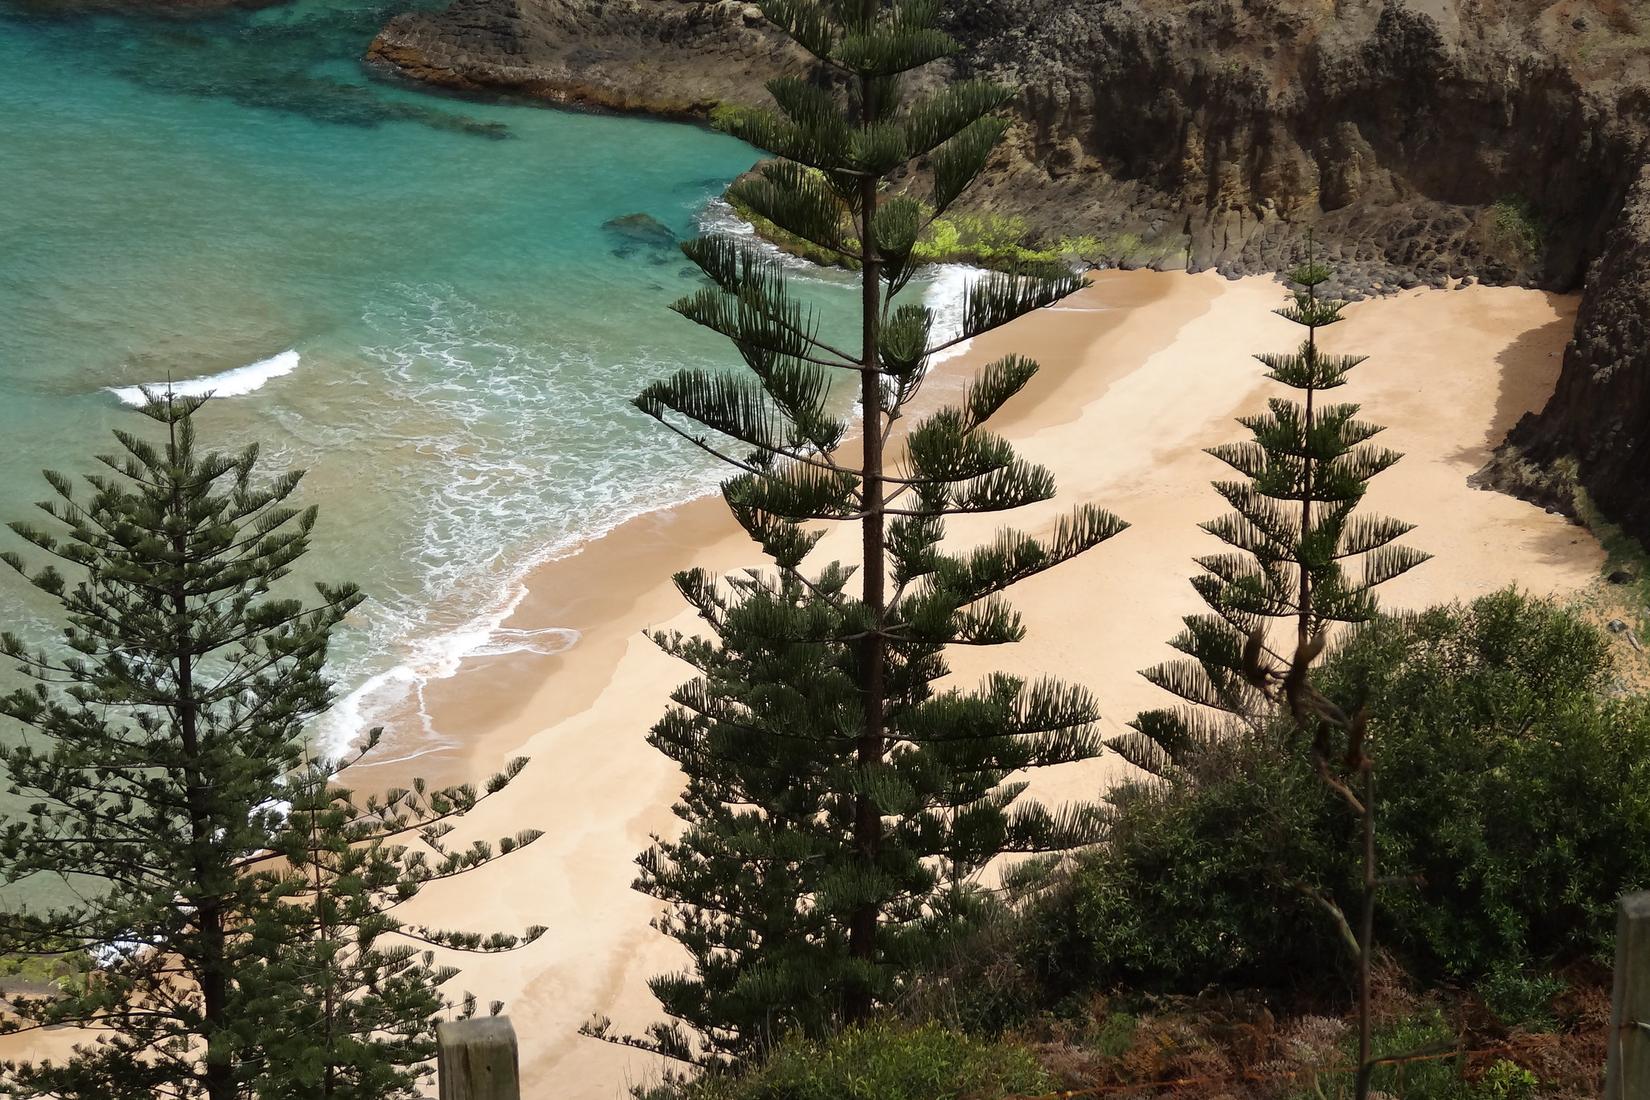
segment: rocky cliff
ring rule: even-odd
[[[1650,356],[1650,165],[1641,170],[1593,271],[1554,396],[1540,414],[1523,417],[1480,478],[1484,484],[1506,489],[1546,505],[1574,512],[1576,487],[1584,488],[1599,511],[1650,545]]]
[[[680,2],[676,0],[458,0],[444,11],[410,13],[394,19],[372,43],[368,57],[416,79],[458,90],[508,92],[576,105],[670,117],[706,117],[720,102],[760,102],[763,84],[774,75],[802,68],[806,57],[767,27],[757,8],[735,3]]]
[[[1643,119],[1650,110],[1650,7],[1635,17],[1624,3],[1509,0],[1125,0],[1091,5],[1052,0],[970,0],[953,13],[973,66],[1024,89],[1013,154],[993,182],[997,201],[1154,240],[1181,237],[1193,267],[1274,271],[1309,223],[1351,272],[1403,285],[1450,276],[1573,286],[1596,251],[1644,150]]]
[[[947,6],[952,28],[968,47],[966,67],[1022,88],[1019,123],[989,179],[971,197],[975,207],[1026,217],[1031,228],[1098,236],[1119,262],[1246,272],[1281,267],[1310,223],[1356,287],[1405,285],[1463,277],[1572,286],[1596,252],[1644,151],[1644,118],[1650,114],[1650,7],[1641,0],[962,0]],[[754,6],[723,0],[459,0],[445,11],[399,16],[374,42],[370,56],[411,76],[457,88],[506,90],[604,107],[680,116],[708,114],[718,102],[762,102],[762,81],[804,63],[765,28]]]
[[[1650,540],[1650,499],[1639,499],[1650,452],[1650,362],[1645,318],[1650,308],[1650,140],[1650,0],[952,0],[947,18],[968,49],[962,67],[1019,87],[1018,124],[971,201],[976,208],[1024,218],[1033,233],[1095,236],[1115,263],[1246,273],[1287,267],[1311,226],[1352,294],[1468,278],[1588,291],[1554,402],[1516,431],[1485,480],[1568,507],[1561,470],[1572,472],[1605,512]],[[726,0],[459,0],[446,11],[399,16],[375,40],[370,56],[411,76],[462,89],[499,89],[618,109],[703,117],[720,102],[761,103],[763,80],[806,63],[765,29],[755,8]]]

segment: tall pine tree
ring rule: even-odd
[[[0,828],[0,882],[52,877],[68,885],[61,898],[0,913],[0,955],[83,953],[97,962],[90,982],[57,996],[16,1000],[3,1031],[75,1025],[97,1036],[66,1059],[4,1066],[6,1095],[97,1099],[413,1096],[448,973],[412,951],[419,939],[462,948],[503,949],[516,938],[455,935],[401,926],[392,911],[425,883],[479,865],[497,852],[484,844],[448,854],[441,841],[451,822],[486,795],[466,787],[392,792],[359,808],[330,763],[308,759],[302,730],[332,698],[324,667],[331,632],[363,598],[353,585],[319,585],[312,605],[281,593],[283,579],[307,550],[317,511],[289,504],[302,474],[259,479],[255,446],[233,456],[198,449],[193,418],[205,398],[151,395],[143,413],[164,430],[159,446],[136,433],[116,431],[121,448],[81,488],[61,473],[45,474],[56,497],[39,505],[50,522],[10,526],[53,563],[34,570],[15,552],[0,557],[62,608],[61,645],[40,649],[7,632],[0,649],[33,684],[0,697],[0,714],[23,733],[0,743],[7,788],[28,807]],[[521,767],[519,761],[486,788],[494,791]],[[534,838],[530,832],[503,842],[502,851]]]
[[[1060,299],[1082,285],[1069,271],[1031,269],[982,277],[968,291],[960,334],[938,339],[930,310],[902,297],[916,272],[911,253],[929,224],[959,198],[1004,132],[1009,89],[973,79],[906,96],[902,77],[958,50],[939,26],[937,0],[767,0],[762,11],[819,62],[815,75],[769,83],[778,110],[737,113],[729,129],[777,157],[735,186],[733,198],[783,230],[839,257],[861,276],[857,344],[823,339],[817,317],[789,294],[784,269],[748,243],[717,237],[690,242],[685,251],[713,283],[674,308],[735,343],[749,375],[684,372],[643,392],[637,406],[740,472],[722,488],[727,504],[773,567],[720,579],[692,569],[675,580],[714,638],[660,635],[660,645],[698,670],[649,739],[687,773],[680,837],[660,840],[640,857],[638,888],[668,903],[657,926],[686,946],[692,966],[652,984],[672,1022],[654,1027],[643,1045],[712,1065],[747,1057],[790,1030],[816,1036],[890,1002],[941,940],[980,905],[979,873],[1001,854],[1063,850],[1096,839],[1100,819],[1091,805],[1052,810],[1025,799],[1020,771],[1089,758],[1099,752],[1093,699],[1077,687],[994,674],[972,691],[946,686],[948,646],[1009,644],[1024,633],[1002,592],[1111,538],[1125,525],[1102,509],[1080,506],[1041,539],[1006,530],[985,546],[955,552],[945,545],[947,516],[1007,511],[1054,496],[1050,472],[1020,459],[985,423],[1033,377],[1036,364],[1013,355],[984,367],[959,404],[925,414],[900,434],[935,353]],[[857,524],[860,549],[850,562],[808,563],[828,523]],[[913,166],[928,183],[922,194],[892,192],[889,179]],[[835,377],[856,380],[859,405],[850,418],[833,386]]]
[[[1331,624],[1362,624],[1376,613],[1373,589],[1429,559],[1427,554],[1396,544],[1414,525],[1386,517],[1355,514],[1372,478],[1399,460],[1399,453],[1369,443],[1383,428],[1357,419],[1359,405],[1322,402],[1323,393],[1345,386],[1348,374],[1367,357],[1328,354],[1319,347],[1318,332],[1340,321],[1345,302],[1319,298],[1319,288],[1333,276],[1329,268],[1311,258],[1287,276],[1295,285],[1291,302],[1275,312],[1307,330],[1302,344],[1292,353],[1258,355],[1270,379],[1302,395],[1299,401],[1271,398],[1266,413],[1239,419],[1252,439],[1208,449],[1242,477],[1213,484],[1234,511],[1202,526],[1231,549],[1198,559],[1203,572],[1191,582],[1211,612],[1185,617],[1183,630],[1170,644],[1187,656],[1145,670],[1146,679],[1185,701],[1181,707],[1143,712],[1131,724],[1134,730],[1109,744],[1136,765],[1159,776],[1171,773],[1176,759],[1243,725],[1259,731],[1278,713],[1278,704],[1248,676],[1257,654],[1245,659],[1245,647],[1255,638],[1265,662],[1285,667]],[[1276,638],[1267,624],[1285,624],[1287,639]]]

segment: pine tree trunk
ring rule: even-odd
[[[879,267],[872,232],[878,196],[876,180],[867,177],[861,184],[861,242],[863,335],[861,369],[862,394],[864,518],[862,522],[863,600],[872,624],[863,644],[861,667],[864,714],[863,727],[855,750],[862,775],[869,774],[881,761],[884,751],[885,687],[885,647],[882,632],[885,609],[885,551],[882,410],[882,392],[879,367],[880,282]],[[870,873],[878,863],[882,830],[880,809],[867,793],[859,793],[855,799],[854,848],[861,867]],[[850,957],[870,963],[875,961],[879,910],[874,902],[862,902],[850,916]],[[872,989],[858,982],[845,992],[844,1017],[851,1024],[868,1018],[873,1006]],[[861,118],[867,125],[875,120],[870,81],[861,81]],[[867,3],[867,17],[874,13],[875,3]]]
[[[1364,781],[1362,795],[1364,813],[1362,823],[1364,891],[1359,934],[1358,976],[1359,1018],[1359,1070],[1355,1087],[1356,1100],[1367,1100],[1370,1093],[1372,1072],[1372,954],[1378,881],[1375,836],[1375,787],[1373,765],[1366,759],[1363,764]]]
[[[202,1030],[206,1045],[203,1083],[209,1100],[237,1100],[234,1074],[228,1051],[222,1045],[227,1007],[226,938],[220,900],[216,897],[206,849],[213,843],[213,823],[201,770],[197,699],[194,693],[193,645],[189,625],[189,610],[183,570],[188,550],[186,537],[181,531],[170,540],[178,572],[171,594],[175,624],[173,642],[176,657],[179,734],[185,753],[185,804],[190,823],[189,845],[196,900],[196,923],[200,936],[200,983],[202,999]],[[186,514],[176,484],[172,486],[171,519],[182,523]],[[171,450],[176,455],[176,422],[170,426]]]
[[[1296,558],[1299,571],[1299,604],[1300,612],[1297,643],[1303,650],[1310,640],[1313,626],[1311,607],[1311,580],[1302,549],[1311,532],[1314,461],[1310,454],[1315,412],[1314,407],[1315,387],[1309,386],[1305,389],[1302,449],[1306,456],[1302,461],[1302,502],[1301,525],[1297,545]],[[1316,372],[1315,325],[1308,328],[1307,353]],[[1308,286],[1308,292],[1315,303],[1315,289]]]
[[[331,1100],[337,1089],[335,1026],[338,1007],[335,996],[333,962],[329,957],[325,962],[323,985],[323,1037],[322,1048],[326,1061],[323,1077],[321,1096],[324,1100]],[[322,854],[316,807],[312,804],[309,812],[310,854],[315,894],[314,905],[320,943],[325,944],[330,940],[331,928],[327,913],[330,901],[326,895],[326,884],[321,866]]]
[[[207,1044],[203,1082],[209,1100],[236,1100],[237,1093],[231,1061],[218,1036],[225,1033],[228,993],[226,938],[221,907],[214,893],[204,847],[212,842],[212,823],[203,782],[198,766],[190,766],[186,771],[186,803],[191,825],[192,870],[198,895],[196,918],[200,936],[200,977],[202,1000],[202,1030]],[[184,647],[179,660],[180,732],[185,751],[192,760],[198,758],[199,746],[191,657]],[[185,623],[186,603],[181,587],[174,595],[174,611]]]

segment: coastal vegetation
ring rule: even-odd
[[[1411,1100],[1486,1100],[1597,1095],[1616,895],[1625,887],[1650,882],[1650,715],[1644,699],[1615,691],[1608,637],[1575,610],[1509,591],[1412,615],[1378,615],[1336,647],[1313,676],[1323,693],[1364,707],[1381,765],[1383,897],[1371,1048],[1376,1056],[1427,1055],[1431,1060],[1375,1068],[1369,1085]],[[1003,1073],[1030,1057],[1048,1082],[1021,1095],[1196,1078],[1206,1095],[1264,1098],[1352,1097],[1359,1062],[1356,1031],[1339,1013],[1357,988],[1355,959],[1300,882],[1331,896],[1357,897],[1364,879],[1356,825],[1304,752],[1280,752],[1293,727],[1283,715],[1261,729],[1186,750],[1171,782],[1143,776],[1116,789],[1106,840],[1076,856],[1050,880],[1012,901],[927,974],[873,1037],[836,1044],[829,1059],[805,1044],[779,1048],[794,1092],[771,1091],[760,1071],[657,1097],[800,1097],[832,1080],[873,1079],[892,1034],[919,1034],[929,1062],[964,1059],[986,1042]]]
[[[1529,201],[1521,197],[1502,198],[1491,206],[1490,212],[1500,244],[1522,257],[1539,256],[1543,251],[1546,235],[1541,218]]]
[[[1307,331],[1293,354],[1260,354],[1270,379],[1300,393],[1301,402],[1271,398],[1266,414],[1243,419],[1253,440],[1209,449],[1244,479],[1214,483],[1235,512],[1204,526],[1232,551],[1199,559],[1204,572],[1192,582],[1212,613],[1190,617],[1172,645],[1188,657],[1147,670],[1149,681],[1190,705],[1178,711],[1151,711],[1134,720],[1134,733],[1113,743],[1135,765],[1164,779],[1187,753],[1227,744],[1288,716],[1288,731],[1280,743],[1285,752],[1307,750],[1318,778],[1358,819],[1362,875],[1356,889],[1329,889],[1312,878],[1282,877],[1328,916],[1355,960],[1358,979],[1359,1047],[1355,1100],[1368,1097],[1373,1069],[1371,986],[1378,873],[1374,759],[1367,712],[1360,704],[1341,704],[1309,682],[1311,666],[1328,644],[1330,629],[1365,624],[1377,613],[1373,590],[1428,560],[1428,555],[1397,543],[1414,525],[1386,517],[1355,514],[1371,479],[1400,460],[1396,452],[1368,444],[1383,428],[1357,419],[1360,407],[1353,403],[1322,404],[1321,394],[1343,387],[1363,357],[1325,353],[1318,343],[1319,331],[1340,321],[1344,303],[1319,297],[1318,290],[1333,277],[1329,268],[1311,259],[1288,276],[1296,288],[1292,303],[1276,312]],[[1280,643],[1268,626],[1279,619],[1292,629],[1292,645]],[[1344,899],[1359,897],[1356,911]]]
[[[337,779],[377,744],[375,731],[346,763],[314,750],[305,729],[332,701],[324,667],[331,633],[364,598],[354,585],[319,584],[307,605],[284,584],[308,549],[318,511],[290,503],[303,474],[259,477],[257,447],[226,455],[199,447],[193,418],[207,399],[150,393],[142,414],[160,429],[158,441],[127,430],[83,482],[51,472],[43,522],[10,525],[46,564],[7,551],[2,560],[60,608],[61,634],[56,647],[34,647],[13,633],[0,634],[0,650],[30,684],[0,697],[0,714],[30,735],[0,744],[8,791],[27,800],[0,828],[0,881],[54,880],[64,887],[49,898],[0,913],[0,957],[94,963],[84,980],[59,981],[47,994],[12,996],[0,1032],[79,1027],[87,1040],[62,1059],[19,1060],[0,1069],[6,1095],[81,1098],[144,1097],[375,1100],[421,1094],[438,1016],[474,1011],[474,1001],[455,1005],[442,988],[456,973],[424,949],[507,951],[538,936],[445,931],[402,922],[394,912],[428,884],[465,873],[538,838],[534,831],[448,849],[452,822],[507,785],[526,761],[514,761],[484,788],[398,789],[358,801]]]
[[[1110,793],[1103,835],[1048,877],[995,867],[1008,893],[987,895],[916,965],[871,1025],[847,1013],[769,1039],[696,1081],[666,1079],[649,1097],[735,1098],[902,1094],[906,1080],[889,1067],[942,1067],[925,1085],[930,1096],[976,1095],[944,1074],[989,1052],[994,1064],[971,1074],[980,1095],[995,1095],[1016,1066],[1040,1066],[1043,1091],[1112,1081],[1121,1088],[1171,1081],[1258,1097],[1399,1095],[1456,1100],[1579,1094],[1593,1083],[1597,1063],[1530,1070],[1518,1034],[1591,1026],[1572,1005],[1598,990],[1585,968],[1607,956],[1614,899],[1650,876],[1638,775],[1650,750],[1641,702],[1612,697],[1606,637],[1573,612],[1511,592],[1404,617],[1380,614],[1372,591],[1429,558],[1399,542],[1412,524],[1358,512],[1370,481],[1401,457],[1370,442],[1383,429],[1358,419],[1358,404],[1324,402],[1363,360],[1322,350],[1318,332],[1340,320],[1343,303],[1319,296],[1332,271],[1312,259],[1289,274],[1296,290],[1281,315],[1307,329],[1295,353],[1259,356],[1270,378],[1302,394],[1242,421],[1252,440],[1210,449],[1242,478],[1214,484],[1235,511],[1203,527],[1231,549],[1202,558],[1195,586],[1211,612],[1189,618],[1174,646],[1187,656],[1143,674],[1186,706],[1143,713],[1111,746],[1141,770]],[[1228,1034],[1260,1005],[1300,1035],[1235,1049]],[[1160,1027],[1202,1051],[1196,1072],[1164,1056]],[[1320,1013],[1351,1000],[1353,1024]]]
[[[1110,745],[1138,767],[1164,778],[1183,753],[1247,727],[1253,730],[1276,716],[1287,702],[1267,690],[1283,680],[1255,667],[1259,661],[1288,667],[1332,626],[1365,623],[1376,613],[1373,589],[1424,562],[1428,555],[1396,544],[1414,526],[1387,517],[1355,515],[1369,481],[1401,458],[1392,450],[1367,445],[1383,429],[1358,419],[1358,404],[1322,404],[1320,395],[1342,387],[1363,357],[1325,353],[1317,343],[1320,330],[1339,322],[1344,303],[1319,297],[1318,291],[1333,275],[1327,266],[1311,260],[1288,275],[1296,288],[1291,304],[1276,312],[1307,330],[1296,352],[1256,356],[1268,369],[1267,378],[1301,394],[1301,402],[1269,398],[1267,413],[1241,420],[1252,440],[1209,449],[1241,478],[1213,483],[1216,491],[1235,511],[1202,526],[1230,549],[1199,560],[1202,573],[1191,582],[1210,612],[1189,618],[1171,645],[1186,656],[1144,671],[1145,678],[1184,703],[1179,709],[1146,711],[1131,723],[1134,733],[1113,740]],[[1289,645],[1269,636],[1269,625],[1280,622],[1290,629]]]
[[[1082,269],[1125,264],[1143,253],[1147,246],[1138,236],[1126,232],[1107,239],[1089,235],[1048,237],[1034,230],[1023,216],[961,211],[938,214],[919,199],[923,227],[911,252],[912,261],[924,264],[964,264],[1011,272],[1029,266],[1063,265]],[[786,253],[822,266],[857,270],[859,242],[851,233],[845,233],[841,248],[824,247],[779,226],[739,198],[736,187],[725,196],[733,210],[763,239]],[[739,110],[720,117],[721,128],[728,128],[749,112]]]

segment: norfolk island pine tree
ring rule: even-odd
[[[516,760],[481,793],[467,787],[392,792],[360,802],[336,783],[338,765],[305,752],[304,728],[332,699],[324,668],[330,633],[363,598],[353,585],[317,585],[318,602],[307,607],[278,589],[307,549],[317,512],[288,504],[302,474],[258,479],[256,447],[230,456],[198,450],[193,417],[206,398],[151,394],[142,414],[163,427],[163,444],[117,430],[120,447],[83,486],[48,471],[47,525],[13,524],[11,529],[53,561],[33,570],[14,552],[2,558],[62,608],[62,645],[37,649],[9,632],[0,647],[31,685],[0,697],[0,713],[25,735],[0,745],[9,790],[30,800],[26,810],[0,827],[0,881],[52,875],[76,886],[65,900],[0,913],[0,954],[84,952],[100,963],[92,981],[59,996],[15,999],[5,1032],[75,1024],[98,1037],[65,1059],[5,1065],[7,1094],[76,1097],[393,1097],[413,1095],[432,1052],[433,1019],[450,1008],[439,987],[452,973],[416,949],[418,939],[463,949],[502,950],[532,937],[456,935],[403,925],[392,912],[426,883],[483,863],[495,853],[489,844],[449,853],[442,842],[451,822],[521,770]],[[536,838],[531,831],[501,842],[503,852]]]
[[[1342,387],[1364,356],[1328,354],[1319,345],[1318,332],[1340,321],[1345,302],[1320,298],[1317,290],[1333,276],[1328,267],[1312,258],[1287,274],[1294,287],[1290,303],[1274,312],[1307,330],[1296,352],[1257,354],[1270,379],[1301,394],[1301,401],[1269,398],[1267,413],[1240,418],[1252,439],[1207,449],[1240,476],[1213,485],[1234,511],[1201,526],[1230,549],[1197,559],[1202,572],[1191,581],[1210,611],[1189,617],[1171,645],[1185,656],[1144,670],[1147,680],[1182,700],[1180,707],[1142,712],[1131,724],[1133,730],[1108,744],[1137,767],[1159,776],[1173,773],[1175,759],[1243,728],[1260,733],[1279,712],[1279,703],[1253,682],[1244,650],[1258,635],[1266,660],[1288,668],[1300,648],[1336,624],[1355,627],[1377,614],[1374,589],[1426,561],[1430,555],[1396,544],[1414,525],[1393,518],[1356,514],[1370,480],[1402,458],[1396,451],[1367,444],[1383,428],[1357,419],[1358,404],[1322,404],[1323,393]],[[1272,637],[1268,624],[1287,626],[1287,640]]]
[[[1354,1095],[1362,1100],[1370,1094],[1374,1057],[1372,1052],[1374,920],[1378,890],[1374,753],[1366,713],[1349,713],[1311,683],[1311,667],[1328,645],[1330,627],[1362,625],[1378,613],[1373,589],[1427,561],[1431,555],[1397,543],[1414,525],[1385,516],[1355,515],[1372,479],[1401,459],[1397,452],[1368,443],[1383,428],[1357,419],[1358,404],[1321,404],[1322,392],[1340,388],[1366,357],[1329,354],[1318,345],[1318,332],[1340,321],[1346,303],[1317,296],[1333,272],[1310,256],[1287,276],[1297,289],[1278,314],[1308,331],[1295,353],[1258,355],[1268,378],[1302,394],[1301,402],[1270,398],[1266,414],[1241,418],[1253,439],[1208,450],[1244,478],[1214,484],[1235,511],[1203,526],[1233,550],[1198,560],[1205,572],[1192,582],[1213,613],[1185,618],[1185,629],[1171,644],[1188,656],[1147,670],[1144,676],[1190,705],[1140,714],[1131,732],[1110,742],[1125,758],[1158,777],[1175,778],[1177,761],[1197,752],[1218,752],[1221,736],[1268,736],[1281,725],[1310,740],[1308,752],[1320,780],[1356,817],[1363,888],[1355,927],[1337,900],[1310,882],[1289,884],[1327,914],[1346,944],[1356,967],[1359,1049]],[[1269,635],[1270,623],[1292,626],[1287,644]]]
[[[1087,759],[1101,751],[1090,694],[1073,686],[993,674],[972,692],[944,686],[947,646],[1013,643],[1024,631],[1002,592],[1113,537],[1126,525],[1098,507],[1077,507],[1043,540],[1004,530],[990,544],[955,553],[944,546],[946,516],[1002,512],[1052,498],[1053,476],[1022,459],[984,424],[1034,376],[1035,363],[1012,355],[983,367],[960,404],[930,413],[896,436],[937,352],[1061,299],[1083,284],[1066,270],[1032,269],[983,277],[968,290],[960,335],[936,341],[928,309],[899,299],[915,273],[911,250],[928,224],[958,200],[1008,125],[997,113],[1013,93],[984,81],[959,81],[907,102],[900,76],[957,52],[932,0],[772,0],[763,12],[818,61],[817,79],[781,78],[768,85],[778,111],[735,111],[726,128],[777,157],[734,186],[733,198],[783,230],[838,256],[861,275],[858,349],[821,339],[815,316],[789,295],[783,267],[756,247],[720,236],[690,242],[684,249],[714,284],[675,304],[677,312],[733,341],[749,375],[686,371],[646,389],[637,407],[739,471],[722,489],[732,513],[772,566],[721,579],[690,569],[675,581],[715,639],[663,633],[657,643],[697,669],[649,740],[684,769],[687,787],[675,809],[685,829],[642,853],[637,888],[667,903],[656,926],[686,947],[691,967],[651,982],[670,1020],[627,1042],[712,1067],[751,1057],[788,1032],[818,1036],[884,1006],[982,904],[979,873],[1002,854],[1059,851],[1097,840],[1102,818],[1091,804],[1052,810],[1025,799],[1020,771]],[[859,524],[860,554],[851,565],[806,561],[830,522]],[[857,423],[832,413],[831,381],[858,379]],[[889,193],[889,177],[915,163],[931,182],[925,196]]]

